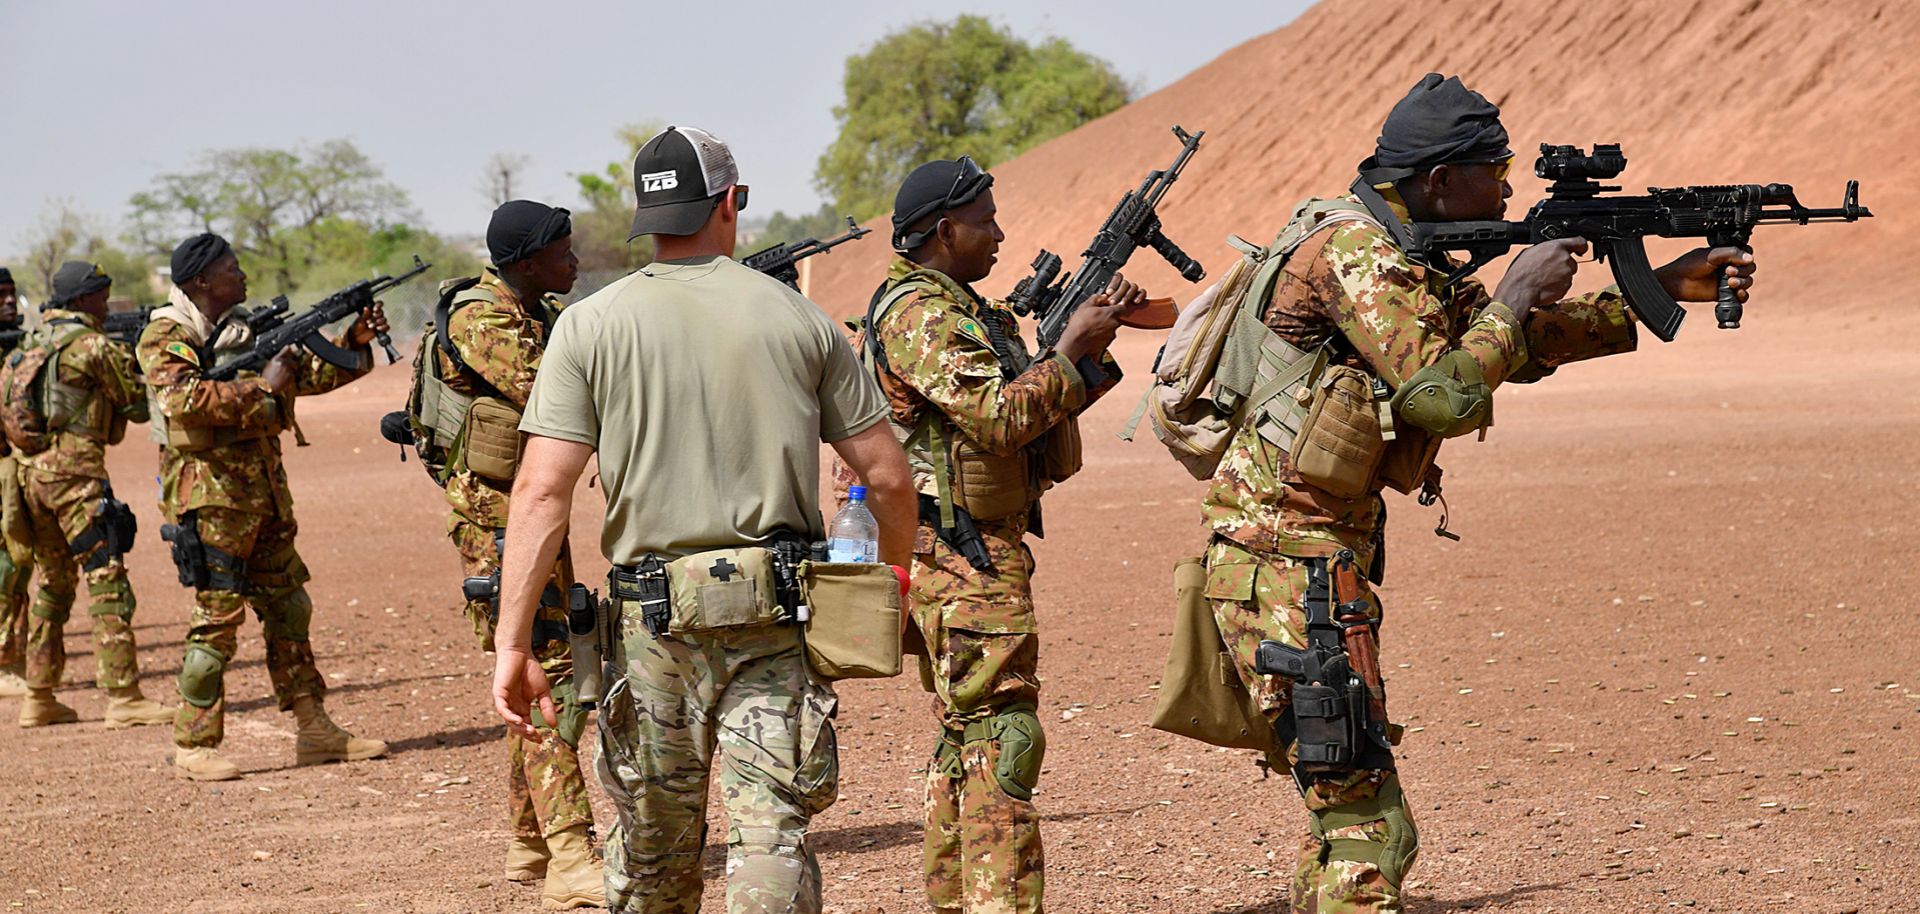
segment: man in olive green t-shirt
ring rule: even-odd
[[[643,146],[635,162],[637,209],[633,235],[655,235],[657,262],[566,309],[556,325],[520,426],[529,437],[513,491],[515,513],[507,532],[494,688],[496,708],[511,728],[532,737],[531,706],[553,715],[547,683],[527,647],[540,585],[534,569],[551,567],[566,531],[572,493],[589,457],[597,453],[608,502],[602,548],[619,575],[643,574],[641,563],[727,548],[763,545],[785,535],[819,540],[818,445],[827,442],[865,482],[880,526],[880,558],[902,569],[910,562],[916,505],[908,463],[885,418],[887,403],[837,330],[818,308],[777,281],[733,261],[738,213],[748,198],[726,146],[702,130],[670,127]],[[832,728],[834,690],[809,672],[797,627],[779,622],[675,632],[649,630],[635,602],[621,600],[621,673],[599,699],[600,777],[619,815],[606,844],[608,909],[617,912],[688,912],[700,909],[706,802],[716,746],[729,822],[728,909],[818,914],[821,903],[820,871],[805,842],[808,822],[837,797],[838,763]]]

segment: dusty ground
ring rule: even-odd
[[[1410,910],[1604,911],[1682,906],[1714,911],[1909,911],[1920,827],[1914,736],[1920,725],[1920,625],[1911,613],[1919,478],[1916,334],[1863,318],[1832,325],[1767,320],[1760,306],[1737,335],[1697,323],[1676,345],[1584,367],[1507,397],[1488,445],[1453,444],[1446,464],[1459,544],[1431,537],[1432,513],[1396,500],[1385,650],[1395,712],[1413,727],[1403,766],[1424,839]],[[401,395],[404,370],[384,367],[372,380],[302,407],[313,447],[289,452],[317,605],[316,646],[342,722],[395,744],[387,761],[292,770],[290,720],[273,709],[252,627],[228,682],[236,711],[227,750],[248,777],[225,785],[190,785],[169,775],[164,731],[103,731],[82,614],[68,629],[76,654],[62,698],[82,711],[82,724],[28,733],[0,724],[0,808],[6,809],[0,900],[33,911],[501,911],[534,909],[536,894],[497,877],[505,840],[500,730],[485,707],[484,660],[455,610],[456,565],[430,483],[373,435],[374,419]],[[1088,473],[1051,496],[1053,536],[1040,545],[1045,717],[1052,740],[1043,790],[1053,911],[1266,912],[1283,910],[1287,862],[1304,821],[1286,781],[1261,778],[1247,754],[1214,750],[1145,727],[1169,635],[1169,567],[1201,546],[1193,483],[1150,443],[1128,444],[1094,433]],[[919,911],[917,777],[933,733],[925,698],[905,681],[843,686],[844,797],[817,824],[831,911]],[[148,533],[133,557],[146,688],[170,694],[189,606],[155,537],[151,450],[131,444],[114,455],[115,476]],[[1138,376],[1090,415],[1094,430],[1117,427],[1139,387]],[[598,501],[589,493],[575,529],[591,543]],[[1135,366],[1151,355],[1140,335],[1122,353]]]

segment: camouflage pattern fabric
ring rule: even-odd
[[[1407,378],[1456,350],[1477,365],[1488,386],[1536,379],[1569,362],[1629,351],[1636,346],[1634,327],[1617,289],[1611,288],[1537,309],[1522,329],[1510,308],[1493,300],[1478,279],[1469,278],[1448,289],[1443,274],[1410,261],[1383,230],[1364,222],[1350,222],[1314,236],[1291,257],[1276,284],[1266,317],[1267,326],[1288,342],[1308,351],[1337,337],[1334,360],[1372,372],[1396,390]],[[1222,460],[1202,508],[1213,533],[1257,551],[1303,556],[1325,556],[1347,547],[1366,565],[1377,549],[1385,511],[1378,492],[1347,500],[1314,487],[1293,471],[1286,451],[1271,445],[1248,422],[1239,429]],[[1404,435],[1390,446],[1385,461],[1394,461],[1396,450],[1439,444],[1403,422]],[[1405,221],[1406,209],[1393,202],[1394,213]]]
[[[103,480],[89,476],[56,474],[28,466],[22,469],[23,496],[35,533],[33,548],[36,563],[42,570],[41,584],[33,602],[27,644],[27,680],[33,688],[57,688],[62,681],[66,660],[63,630],[75,601],[80,568],[93,561],[105,546],[101,542],[77,556],[69,552],[69,544],[93,526],[95,512],[107,490]],[[136,684],[138,673],[135,637],[131,625],[135,603],[123,557],[114,557],[84,572],[89,595],[97,670],[95,681],[100,689],[124,688]]]
[[[289,393],[274,396],[257,372],[243,372],[231,381],[211,381],[202,376],[201,358],[187,329],[175,321],[161,318],[150,321],[135,347],[152,402],[168,423],[184,427],[221,428],[268,433],[260,437],[202,451],[185,451],[166,446],[161,449],[160,468],[162,511],[172,520],[181,513],[206,507],[217,507],[293,520],[292,499],[282,459],[279,431],[294,426],[294,397],[326,393],[364,375],[374,363],[367,347],[352,347],[343,337],[336,342],[349,350],[367,353],[366,370],[355,371],[335,366],[305,352]]]
[[[89,416],[75,417],[64,430],[53,432],[50,446],[37,454],[18,454],[20,465],[54,474],[106,479],[105,456],[107,446],[118,442],[127,422],[146,422],[149,406],[137,364],[130,350],[98,332],[101,320],[93,315],[61,309],[43,311],[46,321],[76,321],[96,332],[81,332],[58,353],[59,381],[92,391]],[[93,424],[88,418],[99,411],[107,414],[99,425],[110,430],[107,441],[83,431]]]
[[[303,585],[310,577],[294,546],[297,524],[277,517],[217,507],[203,507],[196,511],[196,525],[203,544],[241,558],[246,565],[246,594],[211,589],[198,591],[186,642],[210,645],[230,667],[237,649],[239,628],[250,605],[262,624],[270,681],[280,711],[289,711],[300,696],[324,697],[327,684],[315,664],[309,633],[313,605]],[[183,700],[176,715],[174,744],[184,747],[216,747],[222,742],[225,704],[224,682],[219,697],[206,709]]]
[[[1042,910],[1044,859],[1037,808],[1032,801],[1007,794],[993,775],[1001,749],[994,739],[964,740],[965,727],[1005,708],[1038,703],[1038,637],[1031,592],[1032,554],[1023,542],[1024,521],[984,526],[982,532],[997,573],[978,572],[924,526],[918,532],[910,602],[915,622],[929,651],[921,660],[924,683],[930,684],[943,730],[928,767],[925,797],[924,875],[932,909],[942,912],[1034,912]]]
[[[811,675],[794,628],[777,625],[745,626],[677,636],[652,636],[642,625],[638,603],[620,607],[625,674],[613,685],[600,717],[599,777],[619,816],[605,844],[607,910],[635,914],[699,914],[709,781],[716,760],[728,819],[727,910],[731,914],[820,914],[822,907],[819,867],[805,839],[810,820],[837,799],[839,766],[832,719],[838,701],[830,685]]]
[[[530,313],[511,288],[490,267],[467,294],[487,296],[459,304],[448,317],[448,335],[467,369],[454,371],[444,352],[435,351],[435,368],[453,391],[474,396],[498,395],[524,411],[547,340],[549,323],[564,307],[558,296],[548,296],[536,306],[539,313]],[[450,474],[446,490],[449,503],[457,514],[480,524],[503,528],[507,522],[509,484],[497,483],[459,468]]]
[[[911,610],[929,651],[922,672],[934,692],[942,730],[928,774],[924,858],[929,900],[937,911],[1028,912],[1041,910],[1044,863],[1037,810],[1031,801],[1007,794],[992,775],[1001,747],[993,740],[964,741],[965,725],[1038,700],[1037,627],[1031,596],[1032,555],[1023,542],[1030,516],[1023,514],[998,522],[979,522],[997,573],[977,572],[925,527],[918,531]],[[889,267],[890,284],[914,277],[931,283],[930,291],[907,297],[881,316],[872,332],[884,351],[885,363],[877,372],[897,427],[912,429],[926,410],[936,410],[955,445],[1003,455],[1030,444],[1110,389],[1120,374],[1110,354],[1100,356],[1107,381],[1089,390],[1078,370],[1061,355],[1030,362],[1012,311],[939,274],[896,257]],[[1011,380],[1005,379],[984,322],[996,322],[1026,368]],[[932,495],[938,491],[929,454],[912,454],[918,490]]]
[[[11,570],[0,576],[0,670],[23,674],[28,621],[29,586],[33,569],[32,543],[0,532],[0,547],[5,549],[4,562]],[[6,484],[17,486],[20,474],[16,460],[6,449],[4,438],[0,436],[0,476],[12,481]],[[17,510],[24,514],[24,502],[11,507],[0,499],[0,511]],[[24,524],[9,524],[6,517],[0,517],[0,531]]]
[[[510,732],[507,736],[509,819],[517,836],[543,838],[577,825],[593,826],[593,818],[576,745],[568,742],[543,726],[544,740],[532,743]],[[499,564],[492,528],[467,521],[456,513],[449,535],[459,551],[465,576],[488,576],[497,572]],[[569,681],[573,673],[569,643],[551,641],[535,650],[550,683]],[[468,601],[464,608],[485,653],[493,650],[494,625],[488,614],[489,604],[483,601]],[[563,593],[572,580],[571,565],[563,547],[562,557],[554,569],[552,581]],[[541,607],[538,617],[565,621],[564,609]]]
[[[1297,648],[1305,645],[1305,612],[1302,600],[1307,584],[1308,566],[1297,558],[1253,553],[1230,542],[1216,541],[1209,549],[1207,595],[1238,675],[1272,722],[1289,712],[1290,683],[1283,678],[1254,673],[1255,652],[1261,640],[1275,640]],[[1390,881],[1378,863],[1351,859],[1326,859],[1327,843],[1310,833],[1303,841],[1293,882],[1293,911],[1317,910],[1323,914],[1388,914],[1401,910],[1400,887],[1418,849],[1414,843],[1396,877]],[[1392,771],[1360,769],[1339,777],[1311,778],[1300,791],[1309,813],[1334,811],[1373,799],[1395,778]],[[1326,830],[1325,839],[1358,841],[1388,849],[1395,838],[1383,820]],[[1270,753],[1266,761],[1275,771],[1289,771],[1297,758],[1292,745],[1285,753]],[[1377,594],[1366,593],[1376,619],[1381,614]],[[1412,813],[1401,804],[1410,824]]]

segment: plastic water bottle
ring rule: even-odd
[[[849,502],[837,514],[829,528],[828,560],[835,563],[848,562],[874,563],[878,561],[878,523],[865,503],[866,487],[856,485],[849,488]]]

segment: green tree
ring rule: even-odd
[[[372,267],[359,255],[342,251],[334,242],[343,225],[352,222],[373,230],[404,222],[411,213],[405,192],[386,180],[380,168],[348,140],[333,140],[302,150],[242,148],[207,152],[194,170],[157,175],[152,188],[131,197],[133,227],[129,234],[139,247],[156,254],[168,252],[183,237],[201,231],[218,231],[246,256],[249,271],[266,278],[278,291],[291,292],[329,255],[345,254],[360,267]]]
[[[848,58],[843,81],[845,99],[833,112],[841,128],[835,143],[818,159],[815,186],[835,202],[835,209],[864,220],[888,211],[899,184],[913,167],[926,161],[968,154],[986,168],[1127,104],[1132,91],[1107,62],[1080,51],[1060,37],[1031,44],[980,16],[963,15],[948,23],[922,23],[887,35],[865,53]]]
[[[47,203],[35,228],[25,236],[28,249],[20,287],[32,301],[44,303],[49,295],[52,275],[67,260],[86,260],[96,264],[114,279],[113,298],[130,300],[143,305],[156,303],[163,297],[154,287],[153,276],[159,260],[140,251],[130,251],[112,244],[104,222],[78,210],[70,200],[54,200]]]
[[[624,155],[597,171],[574,174],[585,206],[573,214],[573,247],[583,273],[610,272],[626,273],[650,263],[652,259],[651,239],[627,240],[631,227],[636,199],[631,164],[640,147],[663,127],[653,122],[627,125],[616,132]]]

